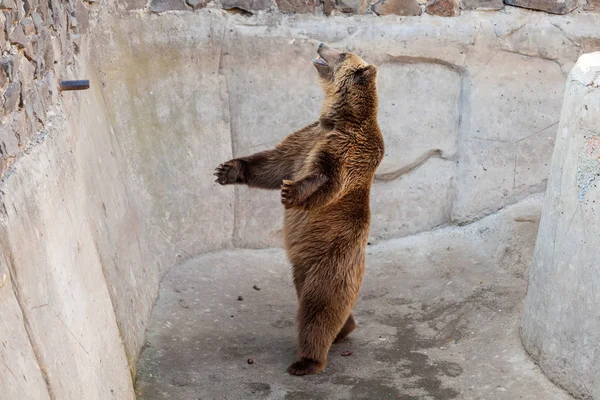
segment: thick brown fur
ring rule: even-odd
[[[365,253],[370,227],[370,190],[374,175],[384,153],[384,145],[377,121],[377,108],[376,69],[354,54],[346,54],[321,45],[319,49],[319,59],[314,60],[325,94],[325,101],[318,121],[290,135],[273,149],[226,162],[218,167],[215,174],[219,184],[245,184],[251,187],[270,189],[281,189],[281,200],[285,208],[284,234],[287,253],[293,267],[293,278],[299,300],[298,323],[299,360],[288,368],[289,374],[300,375],[318,373],[325,368],[329,349],[334,341],[341,341],[357,327],[351,312],[358,296],[365,268]]]

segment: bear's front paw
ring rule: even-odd
[[[232,160],[219,165],[216,169],[214,175],[218,178],[214,181],[222,185],[232,184],[235,183],[239,183],[242,181],[241,174],[241,163],[237,160]]]
[[[297,186],[295,182],[288,180],[283,180],[281,188],[281,202],[287,210],[288,209],[299,206],[301,203],[298,194]]]

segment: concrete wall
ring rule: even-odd
[[[216,188],[210,180],[213,166],[231,155],[241,156],[272,147],[287,134],[315,120],[323,97],[310,61],[320,40],[355,51],[379,66],[380,120],[388,149],[374,186],[372,240],[410,235],[444,225],[469,223],[545,189],[566,74],[581,53],[599,41],[599,15],[579,14],[557,17],[517,10],[493,14],[470,12],[449,20],[428,16],[412,19],[359,17],[322,19],[318,17],[265,14],[249,17],[228,15],[217,9],[171,13],[159,15],[136,14],[136,18],[114,21],[114,28],[103,35],[96,54],[112,123],[128,153],[129,173],[137,177],[136,190],[143,201],[146,214],[179,246],[191,254],[225,245],[230,238],[237,247],[262,248],[281,244],[282,217],[277,193],[241,188]],[[213,235],[203,235],[190,220],[211,231]],[[152,62],[154,54],[160,54],[162,62]]]
[[[0,290],[0,301],[16,324],[3,320],[3,339],[14,337],[17,341],[5,340],[0,386],[35,400],[49,395],[54,399],[134,398],[131,378],[138,352],[143,343],[145,327],[157,293],[160,269],[177,262],[178,251],[144,216],[125,170],[120,161],[124,159],[106,114],[99,83],[90,69],[78,59],[77,76],[91,77],[93,90],[79,94],[63,93],[60,106],[50,110],[45,128],[13,166],[12,173],[4,178],[2,185],[2,217],[0,227],[1,268],[5,283]]]
[[[598,249],[600,226],[600,133],[598,129],[600,121],[600,52],[582,56],[571,73],[567,84],[550,177],[532,264],[530,271],[529,290],[526,298],[522,324],[522,337],[525,347],[549,377],[578,398],[589,399],[600,399],[600,360],[598,356],[598,344],[600,340],[600,310],[598,303],[600,280],[600,253]]]
[[[2,91],[15,107],[5,111],[0,128],[0,251],[0,311],[6,316],[0,324],[0,393],[35,399],[133,399],[132,374],[161,276],[173,265],[201,253],[231,246],[254,248],[280,245],[281,214],[277,193],[219,187],[213,183],[212,170],[220,161],[271,147],[289,133],[316,119],[322,97],[310,60],[320,40],[357,52],[380,67],[380,118],[388,149],[373,192],[373,240],[409,235],[449,224],[467,224],[545,189],[565,77],[578,56],[600,42],[600,16],[586,12],[557,16],[514,9],[501,13],[465,12],[451,19],[428,15],[410,18],[364,16],[351,18],[267,13],[247,17],[213,8],[151,14],[144,1],[52,2],[2,3],[4,17],[27,32],[23,47],[17,41],[4,44],[13,64],[51,66],[47,69],[18,68],[27,74],[8,74]],[[38,43],[46,31],[11,21],[37,20],[39,11],[53,50],[28,55],[28,45]],[[77,93],[56,91],[57,80],[90,77],[93,89]],[[336,1],[332,15],[350,7]],[[13,88],[21,88],[15,101]]]

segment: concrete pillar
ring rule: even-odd
[[[578,398],[600,399],[600,53],[582,55],[568,77],[543,211],[532,264],[530,270],[529,289],[525,300],[522,324],[522,341],[528,352],[536,360],[548,377]]]

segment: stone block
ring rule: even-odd
[[[22,20],[25,16],[25,12],[24,7],[23,0],[15,0],[15,6],[14,10],[16,11],[16,15],[18,20]]]
[[[367,0],[336,0],[336,8],[340,10],[341,12],[346,13],[353,14],[357,14],[361,15],[365,13],[369,5]]]
[[[461,9],[466,10],[472,10],[493,11],[500,10],[504,8],[504,4],[503,0],[461,0],[460,5]]]
[[[142,9],[146,7],[147,1],[145,0],[125,0],[119,3],[127,10],[135,10]]]
[[[209,0],[185,0],[186,4],[194,9],[197,9],[205,7],[208,4]]]
[[[4,16],[4,26],[5,34],[8,36],[12,28],[14,19],[16,16],[16,12],[15,12],[11,10],[5,10],[1,12]]]
[[[35,31],[35,26],[32,18],[26,18],[20,22],[21,27],[23,31],[26,36],[32,35]]]
[[[579,398],[600,398],[600,386],[589,383],[600,381],[600,373],[594,348],[600,340],[600,310],[597,305],[598,288],[600,284],[600,256],[597,240],[600,234],[600,214],[597,209],[600,196],[600,135],[597,128],[600,123],[600,52],[582,55],[568,77],[545,200],[532,263],[530,268],[528,292],[524,302],[521,336],[526,349],[550,379]]]
[[[22,59],[20,65],[20,74],[21,90],[22,94],[26,93],[32,88],[35,71],[35,65],[26,59]]]
[[[152,0],[150,4],[150,11],[158,13],[167,11],[180,10],[184,10],[189,9],[184,0]]]
[[[6,17],[4,13],[0,11],[0,51],[5,51],[3,50],[7,48],[7,31],[3,28],[6,27]]]
[[[416,16],[421,15],[422,11],[420,6],[417,0],[381,0],[374,4],[372,8],[374,12],[378,15],[387,15]]]
[[[5,157],[15,158],[24,148],[22,141],[24,139],[22,133],[21,117],[19,113],[13,113],[6,119],[4,123],[0,124],[0,152]]]
[[[6,9],[11,10],[15,8],[15,0],[0,0],[0,9],[4,10]]]
[[[439,16],[448,17],[452,17],[458,15],[460,12],[460,7],[459,0],[429,0],[426,5],[426,12],[430,14]]]
[[[21,93],[21,84],[18,82],[13,82],[8,85],[6,90],[4,93],[4,115],[13,112],[19,105]]]
[[[23,28],[21,24],[16,24],[9,36],[9,38],[12,44],[16,45],[17,47],[24,48],[27,44],[27,40],[23,30]]]
[[[23,0],[23,4],[24,10],[26,16],[30,16],[33,11],[37,8],[39,4],[39,0]]]
[[[220,3],[224,9],[232,9],[237,8],[248,12],[259,11],[268,9],[271,5],[270,0],[224,0]]]
[[[323,0],[323,10],[324,14],[328,16],[331,15],[331,14],[335,8],[335,0]]]
[[[574,10],[578,5],[578,0],[504,0],[505,4],[534,10],[543,11],[554,14],[567,14]]]
[[[39,43],[39,39],[37,35],[33,35],[35,36],[30,37],[23,51],[26,59],[33,60],[36,58],[37,48]]]
[[[586,5],[585,3],[584,10],[587,11],[596,12],[600,12],[600,0],[587,0]]]
[[[39,12],[35,12],[33,13],[32,14],[32,20],[37,31],[39,33],[44,25],[42,14],[38,13]]]
[[[78,28],[77,33],[84,34],[88,32],[90,27],[89,12],[87,8],[84,4],[82,0],[77,0],[75,7],[75,13],[77,20],[78,24]]]
[[[317,4],[317,0],[275,0],[276,3],[279,10],[284,13],[299,13],[297,14],[306,13],[312,13],[316,10]]]

